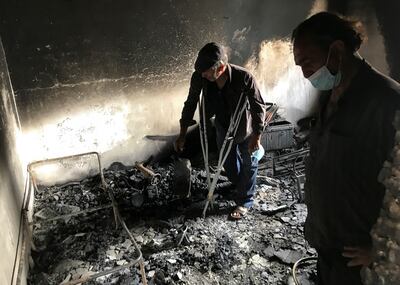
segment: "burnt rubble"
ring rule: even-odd
[[[395,143],[390,162],[386,161],[383,168],[380,173],[379,180],[386,186],[386,191],[380,215],[371,232],[373,243],[373,251],[374,257],[372,265],[364,270],[363,276],[365,284],[372,285],[392,285],[399,284],[400,276],[400,229],[399,225],[400,217],[400,190],[399,186],[400,180],[400,174],[399,170],[400,162],[400,113],[398,112],[394,121],[394,126],[396,130]]]
[[[214,207],[204,220],[201,215],[207,193],[205,170],[194,168],[191,172],[191,196],[183,199],[173,193],[174,179],[174,163],[161,164],[154,163],[151,167],[154,172],[160,175],[156,184],[135,167],[127,167],[120,163],[113,163],[104,173],[107,185],[118,204],[119,210],[143,255],[148,284],[294,284],[291,275],[291,267],[300,258],[314,255],[315,251],[307,245],[303,237],[303,226],[306,215],[306,206],[297,201],[295,180],[288,175],[272,179],[266,176],[266,170],[260,171],[254,208],[241,221],[233,222],[226,218],[234,205],[232,198],[232,187],[225,176],[220,177],[216,191]],[[116,228],[110,198],[101,186],[100,177],[94,176],[81,181],[48,187],[40,186],[35,194],[32,259],[34,266],[30,269],[29,284],[67,284],[73,280],[129,264],[137,257],[137,252],[126,232],[120,227]],[[84,284],[142,284],[139,267],[128,266],[117,272],[100,277]],[[298,279],[304,284],[311,284],[315,274],[314,266],[307,266],[298,270]],[[74,216],[68,214],[96,207],[97,211]],[[50,219],[60,215],[64,216],[55,220]]]

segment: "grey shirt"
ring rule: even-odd
[[[232,64],[227,64],[227,71],[228,79],[221,91],[217,86],[215,82],[211,82],[201,77],[201,73],[193,72],[191,79],[189,93],[184,105],[180,122],[181,126],[186,127],[190,125],[199,100],[199,96],[202,91],[205,99],[206,113],[207,120],[215,115],[217,123],[226,130],[228,128],[231,115],[233,114],[240,97],[242,93],[246,99],[241,101],[248,105],[242,118],[237,133],[234,140],[239,143],[246,139],[252,133],[261,134],[264,128],[265,112],[265,103],[261,95],[255,79],[246,69]]]

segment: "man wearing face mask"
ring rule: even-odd
[[[192,120],[199,101],[200,93],[202,93],[205,103],[206,113],[205,123],[215,114],[215,123],[218,149],[221,149],[232,116],[238,104],[247,106],[241,118],[235,137],[234,142],[224,165],[227,176],[236,188],[236,202],[237,206],[230,215],[230,219],[240,219],[253,204],[259,156],[253,154],[263,152],[260,139],[264,126],[265,104],[254,78],[248,71],[241,67],[229,63],[225,50],[221,45],[212,42],[205,45],[199,52],[195,64],[195,70],[191,78],[188,97],[184,104],[180,121],[180,134],[174,145],[176,151],[181,152],[184,147],[187,130]]]
[[[395,131],[392,124],[396,110],[400,110],[400,85],[371,67],[366,61],[356,54],[364,38],[357,28],[360,24],[323,11],[311,17],[300,24],[293,32],[292,37],[295,63],[300,66],[304,75],[316,89],[321,91],[319,110],[316,120],[312,123],[309,140],[310,146],[310,155],[307,159],[306,172],[306,200],[308,214],[305,225],[305,236],[308,241],[318,251],[318,284],[327,285],[362,284],[360,274],[362,267],[371,264],[371,242],[370,231],[377,219],[381,207],[385,189],[377,178],[385,160],[390,158],[390,153],[393,147]]]

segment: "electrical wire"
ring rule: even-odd
[[[297,276],[296,271],[298,266],[303,263],[308,261],[317,260],[317,256],[310,256],[312,257],[308,257],[302,258],[295,262],[295,263],[292,269],[292,275],[295,285],[301,285],[297,278]]]

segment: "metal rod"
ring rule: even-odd
[[[120,214],[118,207],[115,201],[115,199],[113,195],[109,190],[108,192],[112,201],[114,201],[116,205],[117,217],[123,228],[126,232],[131,241],[135,248],[135,249],[139,254],[138,258],[136,259],[139,264],[142,277],[142,281],[143,285],[147,285],[147,281],[143,264],[143,256],[141,251],[139,247],[136,242],[135,238],[134,237],[128,228],[125,222]]]
[[[136,161],[135,166],[138,170],[142,172],[145,177],[150,180],[151,185],[156,186],[155,188],[156,192],[156,196],[159,197],[159,193],[157,185],[158,185],[161,179],[161,175],[158,173],[153,172],[152,170],[144,166],[143,163],[139,163],[137,162]]]
[[[207,188],[209,189],[211,183],[210,172],[208,157],[208,145],[206,125],[205,106],[205,97],[202,91],[201,101],[200,99],[199,102],[199,112],[200,120],[199,124],[200,140],[202,151],[205,168],[206,172],[206,176]]]
[[[143,285],[147,285],[148,284],[147,282],[145,270],[144,263],[143,259],[142,258],[139,262],[140,271],[142,276],[142,281]]]
[[[214,176],[207,196],[207,200],[204,207],[203,212],[203,218],[205,218],[206,214],[209,204],[212,204],[212,200],[214,191],[220,174],[223,166],[228,156],[233,144],[234,138],[238,129],[242,115],[246,108],[246,99],[243,103],[243,108],[239,109],[240,102],[242,101],[243,93],[242,93],[239,99],[234,113],[231,119],[230,124],[226,133],[225,138],[220,151],[219,156],[217,170]],[[227,148],[225,153],[224,153],[226,145],[229,140]]]
[[[209,162],[209,157],[208,144],[207,129],[207,125],[206,108],[205,96],[202,96],[202,107],[203,121],[204,139],[205,152],[207,155],[207,173],[208,185],[209,185],[211,177],[210,175]]]
[[[27,232],[29,228],[24,224],[26,223],[25,218],[26,212],[25,208],[27,204],[28,195],[30,184],[29,172],[27,174],[24,186],[24,194],[22,204],[20,220],[20,233],[18,236],[16,250],[16,255],[13,269],[12,280],[11,284],[14,284],[15,270],[17,271],[16,278],[16,284],[20,284],[24,266],[26,258],[25,259],[26,236]],[[20,257],[17,267],[18,253]],[[20,246],[21,243],[21,248]]]
[[[236,121],[240,122],[241,116],[246,107],[245,103],[240,113],[238,115],[239,105],[243,95],[242,93],[235,110],[235,111],[231,119],[230,124],[226,133],[224,141],[220,150],[218,162],[217,170],[213,178],[213,182],[209,187],[209,191],[203,212],[203,217],[205,217],[207,209],[210,203],[212,206],[212,201],[214,190],[216,186],[217,181],[223,166],[230,151],[232,146],[234,137],[236,133],[239,124]],[[224,153],[226,144],[231,136],[231,131],[233,138],[229,142],[225,156]]]
[[[187,229],[188,231],[188,227],[187,225],[182,233],[182,235],[178,243],[177,242],[177,246],[180,246],[184,239],[186,235]]]
[[[31,229],[29,225],[28,213],[32,189],[33,187],[30,172],[27,173],[24,195],[25,200],[23,200],[23,207],[21,211],[22,226],[21,241],[22,243],[20,255],[20,261],[18,266],[18,270],[16,284],[21,284],[21,280],[23,272],[22,268],[24,268],[25,262],[27,258],[30,251],[30,246],[34,245],[30,242],[32,239],[32,233]]]
[[[45,164],[52,162],[57,162],[61,160],[69,159],[83,156],[96,155],[98,159],[100,168],[101,166],[100,156],[98,152],[86,152],[88,153],[84,153],[66,156],[61,157],[53,158],[42,160],[36,161],[29,163],[27,167],[29,173],[33,169],[31,168],[38,165]]]
[[[146,178],[151,178],[155,176],[156,174],[151,170],[143,165],[142,163],[136,162],[135,165],[135,167],[139,170],[144,174]]]

